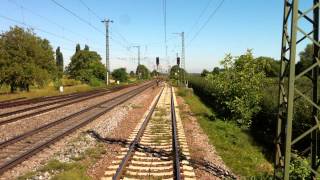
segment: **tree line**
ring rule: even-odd
[[[9,86],[11,92],[19,91],[29,91],[31,86],[36,87],[43,87],[52,82],[58,86],[61,85],[61,79],[65,77],[81,81],[83,83],[95,86],[104,84],[106,72],[105,66],[101,63],[102,57],[95,51],[91,51],[87,44],[82,50],[80,44],[77,44],[74,52],[69,63],[64,70],[64,59],[60,47],[59,47],[54,51],[52,46],[48,40],[38,36],[30,29],[26,29],[16,26],[15,26],[0,35],[0,86]],[[137,72],[130,72],[130,76],[135,76],[141,79],[147,79],[151,77],[150,72],[147,67],[143,65],[138,65],[136,71]],[[120,68],[111,73],[113,78],[122,82],[128,80],[129,73],[127,73],[125,68]]]

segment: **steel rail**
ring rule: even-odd
[[[46,112],[76,103],[88,100],[89,99],[90,99],[108,94],[126,88],[133,86],[135,85],[127,85],[129,86],[124,86],[108,90],[107,90],[103,92],[99,92],[96,94],[91,94],[83,96],[79,96],[71,98],[53,102],[46,104],[35,106],[28,108],[10,112],[6,113],[0,114],[0,118],[7,117],[13,115],[17,113],[21,113],[48,106],[60,103],[61,102],[67,102],[62,104],[44,109],[34,112],[29,113],[11,118],[4,120],[0,121],[0,126],[6,124],[18,121],[19,120],[35,116]]]
[[[155,82],[153,81],[134,90],[116,97],[109,100],[110,102],[115,101],[114,103],[106,107],[102,107],[103,103],[100,103],[94,106],[95,108],[104,109],[96,115],[90,117],[82,122],[71,127],[65,131],[61,130],[61,132],[56,135],[48,140],[41,143],[36,146],[29,149],[25,152],[18,156],[0,165],[0,174],[2,174],[9,169],[24,161],[26,159],[32,156],[46,147],[64,137],[64,136],[69,134],[99,117],[112,109],[118,105],[134,97],[142,92],[147,89],[155,85]],[[1,144],[1,148],[13,143],[18,142],[24,138],[28,137],[35,134],[54,126],[55,125],[46,125],[36,129],[28,132],[18,137],[13,138]],[[83,110],[71,115],[73,117],[87,111]],[[66,121],[66,118],[62,118],[64,119],[59,120],[60,123]],[[50,124],[59,124],[57,121]],[[87,109],[94,109],[91,107]]]
[[[73,97],[79,95],[84,95],[92,93],[97,93],[95,92],[104,91],[102,90],[94,90],[92,91],[86,92],[74,93],[61,95],[51,96],[40,97],[29,99],[22,100],[16,101],[7,102],[1,103],[0,101],[0,108],[4,109],[6,108],[15,107],[19,106],[32,104],[35,103],[39,103],[47,101],[59,100],[60,99]]]
[[[136,83],[133,84],[121,86],[117,86],[110,89],[104,89],[94,90],[86,92],[81,92],[68,94],[52,96],[47,96],[30,99],[14,101],[14,100],[7,102],[4,101],[0,102],[0,108],[4,109],[5,108],[15,107],[24,105],[28,105],[34,103],[39,103],[48,101],[52,101],[66,98],[81,97],[87,96],[93,94],[107,91],[120,89],[124,87],[129,87],[133,85],[138,84]]]
[[[121,176],[122,176],[126,166],[127,166],[129,161],[141,138],[146,127],[149,122],[161,96],[164,88],[162,88],[162,89],[154,104],[150,110],[144,121],[139,130],[135,138],[130,144],[128,152],[122,160],[118,168],[117,169],[115,174],[112,179],[115,180],[120,180]]]
[[[60,123],[68,120],[87,112],[104,104],[117,99],[125,96],[129,94],[127,93],[125,93],[120,95],[104,101],[94,105],[82,110],[60,119],[52,122],[48,124],[46,124],[35,129],[22,134],[14,137],[6,141],[0,143],[0,149],[4,147],[19,141],[20,140],[27,137],[39,132],[45,130],[54,126]],[[146,84],[134,90],[138,90],[147,86],[151,84]]]
[[[179,147],[178,134],[177,130],[176,117],[175,108],[173,92],[173,88],[171,86],[171,110],[172,128],[172,142],[174,157],[174,168],[173,166],[174,172],[174,177],[176,180],[180,180],[181,179],[180,172],[180,159],[179,161],[180,154]]]

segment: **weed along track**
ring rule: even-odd
[[[195,179],[195,174],[192,167],[188,164],[189,153],[180,117],[177,110],[175,97],[173,88],[166,86],[164,87],[150,109],[142,120],[138,124],[127,140],[131,142],[129,146],[121,148],[121,152],[107,169],[102,180],[113,179],[191,179]]]
[[[154,86],[156,82],[152,81],[133,90],[87,108],[53,122],[32,130],[8,140],[4,142],[0,143],[0,174],[4,173],[4,172],[20,163],[36,153],[47,147],[53,143],[67,135],[94,120],[115,107],[121,104],[139,94],[149,88]]]

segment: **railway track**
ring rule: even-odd
[[[3,113],[0,114],[0,126],[6,124],[18,121],[19,120],[31,117],[60,108],[66,106],[76,103],[88,100],[93,98],[102,96],[107,94],[113,92],[126,88],[136,85],[137,84],[134,84],[130,85],[122,86],[114,88],[107,90],[93,91],[86,93],[76,94],[68,96],[64,96],[46,100],[46,103],[40,104],[25,108],[12,111]],[[21,115],[16,115],[19,114]],[[15,117],[10,117],[13,116]]]
[[[171,87],[165,86],[158,97],[153,104],[150,110],[136,127],[128,139],[129,142],[131,142],[129,146],[121,148],[121,152],[119,154],[105,172],[105,176],[101,180],[105,180],[112,179],[114,180],[125,179],[195,179],[195,175],[193,169],[187,160],[189,159],[189,153],[180,117],[176,111],[179,111],[175,105],[175,98],[173,90]]]
[[[132,84],[130,85],[118,86],[110,89],[106,89],[94,90],[86,92],[74,93],[61,95],[51,96],[41,97],[29,99],[24,98],[20,98],[13,100],[0,101],[0,108],[3,109],[14,107],[23,106],[23,105],[36,104],[44,102],[52,102],[70,98],[71,99],[88,96],[98,93],[112,91],[122,89],[131,86],[135,85],[136,84]]]
[[[10,139],[4,142],[0,143],[0,174],[15,166],[55,142],[74,131],[94,120],[108,111],[137,95],[149,88],[155,85],[154,81],[149,83],[141,86],[131,91],[118,96],[100,103],[58,120],[43,126]]]

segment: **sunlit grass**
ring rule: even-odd
[[[207,135],[211,144],[215,147],[218,153],[226,164],[234,173],[243,177],[259,176],[265,174],[271,174],[273,171],[272,164],[267,160],[265,156],[262,152],[262,147],[257,145],[254,141],[252,137],[244,130],[240,128],[235,124],[229,121],[224,121],[220,119],[215,118],[213,111],[200,101],[200,100],[197,96],[190,93],[177,93],[182,95],[186,102],[190,106],[191,110],[196,117],[200,125],[203,130]]]
[[[24,92],[9,93],[7,90],[4,89],[3,88],[1,92],[4,93],[0,95],[0,101],[13,99],[22,98],[33,98],[45,96],[52,96],[57,95],[74,93],[79,92],[83,92],[95,89],[86,84],[81,84],[79,85],[72,86],[66,87],[64,87],[64,92],[62,93],[60,93],[57,89],[52,86],[48,86],[40,89],[36,88],[31,88],[29,92],[22,91]]]

